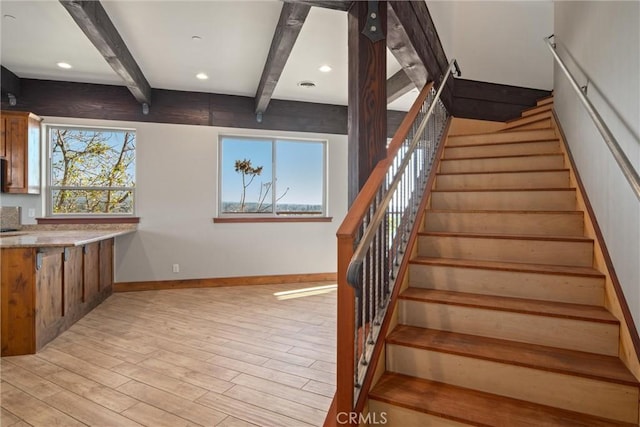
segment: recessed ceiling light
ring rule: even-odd
[[[72,67],[69,63],[63,62],[59,62],[56,64],[59,68],[68,69],[72,68]]]
[[[330,66],[325,64],[320,67],[319,66],[319,71],[326,73],[331,71],[333,69]]]
[[[310,81],[301,81],[296,84],[299,86],[305,88],[312,88],[316,87],[316,84],[314,82]]]
[[[194,35],[191,37],[193,41],[198,41],[202,40],[202,37],[201,37],[197,35]]]
[[[202,80],[206,80],[208,79],[208,75],[206,73],[202,72],[201,72],[197,74],[196,73],[196,78]]]
[[[10,20],[14,20],[17,18],[14,16],[9,14],[5,14],[4,16],[3,14],[4,19]]]

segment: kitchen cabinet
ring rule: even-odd
[[[40,128],[41,119],[34,114],[26,112],[10,111],[1,111],[1,131],[2,139],[0,143],[0,156],[7,159],[7,168],[3,191],[9,193],[40,194],[40,172],[41,168],[40,159],[41,147]]]
[[[1,253],[2,258],[1,287],[1,356],[28,354],[35,353],[98,305],[112,293],[113,269],[113,238],[80,246],[35,248],[2,248]]]

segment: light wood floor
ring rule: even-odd
[[[274,294],[328,283],[153,291],[115,294],[36,355],[1,358],[1,426],[70,426],[89,425],[104,427],[139,426],[295,426],[322,425],[335,390],[335,329],[336,294],[334,289],[318,295],[313,292],[289,294],[279,297]]]

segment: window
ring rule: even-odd
[[[220,186],[219,213],[224,216],[322,216],[326,214],[325,199],[326,141],[294,140],[222,136],[220,146]]]
[[[48,212],[52,215],[74,214],[127,215],[134,215],[135,167],[135,151],[136,135],[134,130],[97,128],[86,128],[59,126],[49,126],[47,130],[49,151],[49,171]]]

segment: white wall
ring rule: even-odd
[[[588,96],[602,116],[636,169],[640,170],[640,35],[640,2],[590,2],[555,2],[555,33],[560,56],[567,61],[570,69],[580,84],[590,80]],[[636,199],[601,137],[560,70],[555,68],[555,107],[595,213],[636,324],[640,327],[640,202]]]
[[[141,219],[137,233],[116,239],[116,281],[121,282],[283,274],[336,272],[336,231],[347,211],[347,139],[345,135],[338,135],[217,128],[213,127],[44,117],[44,123],[90,125],[135,128],[137,132],[137,190],[136,213]],[[328,140],[328,213],[334,221],[326,223],[212,223],[217,210],[218,135],[221,133],[259,136],[263,135],[320,139]],[[27,200],[25,196],[15,198],[3,198],[2,205],[21,204]],[[39,205],[41,197],[29,196],[28,203]],[[174,262],[180,264],[180,273],[171,273]]]
[[[553,33],[554,10],[552,1],[438,1],[428,0],[427,3],[446,54],[449,59],[456,58],[461,68],[463,78],[518,86],[549,90],[553,87],[552,59],[543,42],[543,38]]]

